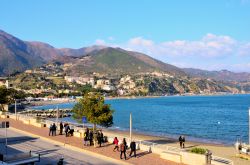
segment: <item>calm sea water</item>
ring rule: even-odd
[[[168,136],[176,138],[181,134],[186,135],[186,138],[192,140],[205,141],[209,142],[231,144],[235,142],[237,138],[247,142],[248,138],[248,107],[250,107],[250,95],[230,95],[226,96],[177,96],[154,98],[126,99],[107,100],[106,103],[111,104],[112,109],[115,109],[114,118],[114,128],[125,130],[129,130],[129,114],[132,113],[133,119],[133,129],[138,132],[151,135],[164,136]],[[75,103],[59,104],[59,108],[71,108]],[[36,107],[40,109],[54,108],[58,105],[46,105],[48,106]]]

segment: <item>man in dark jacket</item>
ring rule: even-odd
[[[136,157],[136,144],[133,140],[130,144],[131,151],[130,152],[130,158],[132,154],[133,153],[134,153],[134,157]]]
[[[62,135],[63,129],[63,124],[64,123],[60,122],[60,135]]]
[[[57,127],[56,127],[55,123],[53,123],[52,128],[52,136],[56,136],[56,131]]]
[[[182,148],[185,148],[185,136],[182,136]]]
[[[65,129],[65,136],[67,137],[70,129],[69,125],[67,124],[64,129]]]
[[[182,136],[179,137],[180,148],[184,147],[182,146],[183,142]]]
[[[93,143],[93,131],[90,131],[89,135],[89,139],[90,147]]]

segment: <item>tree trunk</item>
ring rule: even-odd
[[[97,147],[98,146],[97,139],[96,125],[94,122],[93,127],[93,137],[94,147]]]

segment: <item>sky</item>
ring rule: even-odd
[[[65,47],[70,48],[77,48],[94,45],[103,45],[123,48],[129,50],[142,52],[162,61],[171,64],[181,67],[189,67],[210,70],[220,70],[225,69],[237,72],[250,72],[250,0],[146,0],[75,0],[71,1],[67,0],[0,0],[0,29],[17,37],[23,40],[30,41],[39,41],[48,43],[53,46],[59,48]]]

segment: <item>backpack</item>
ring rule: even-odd
[[[122,143],[120,146],[120,151],[125,151],[125,145]]]

